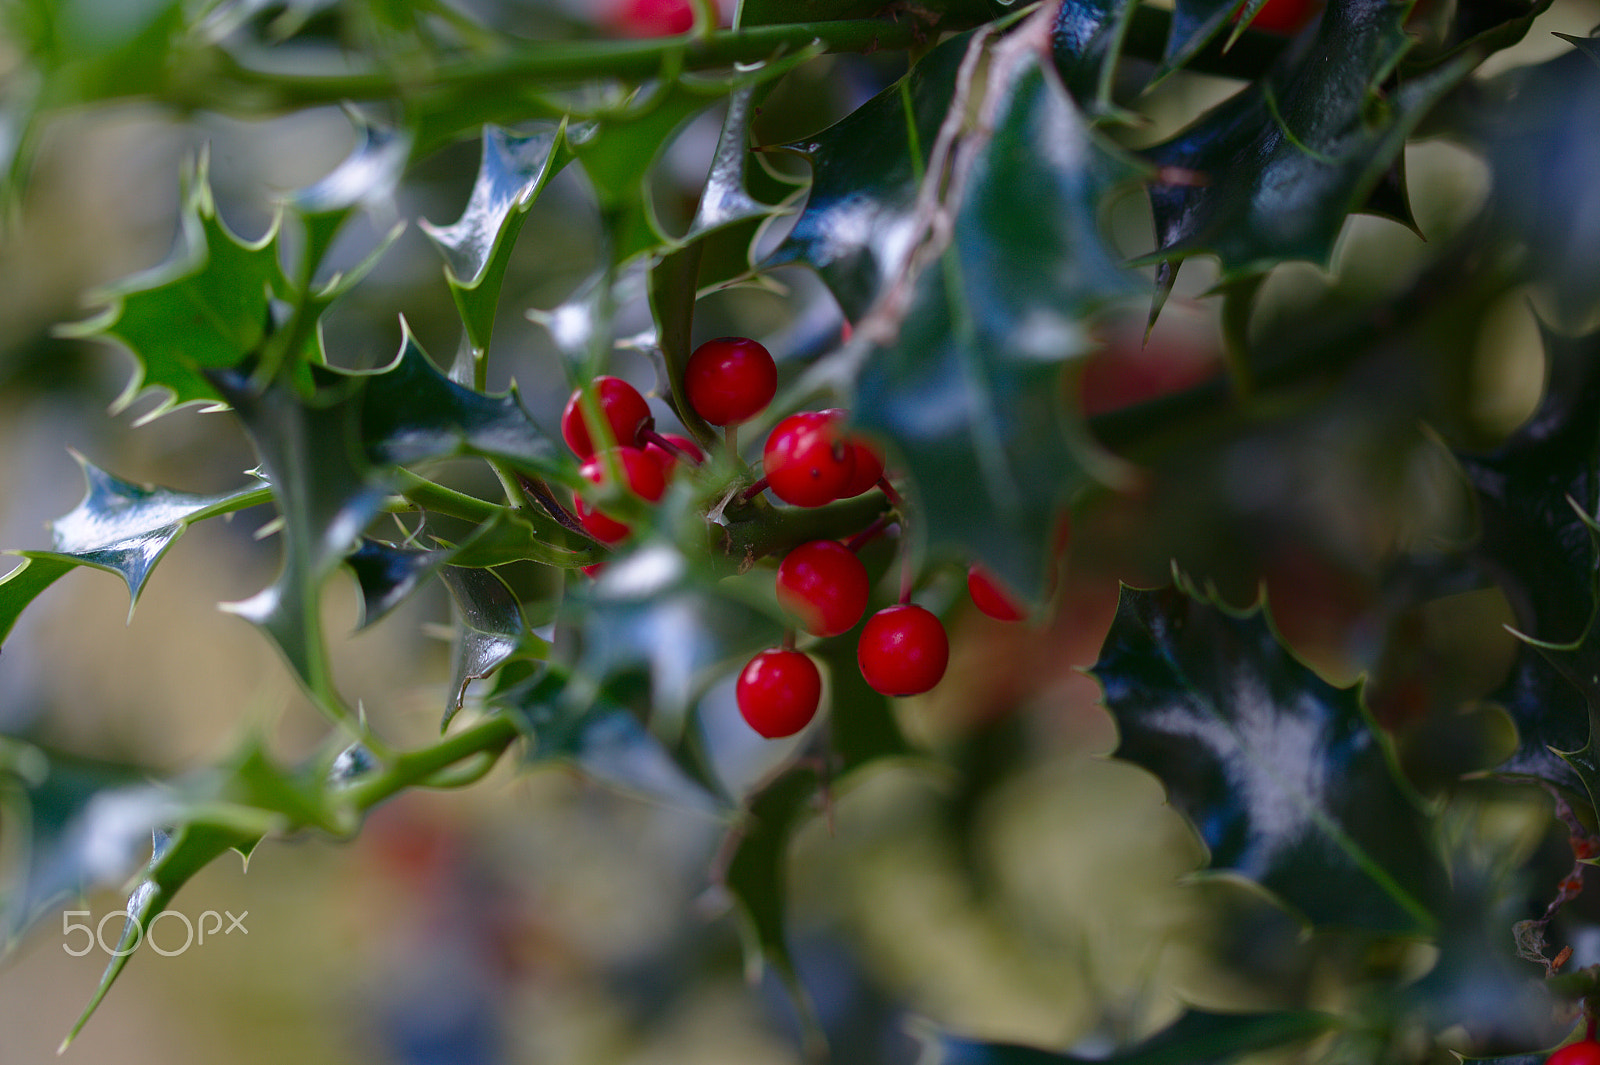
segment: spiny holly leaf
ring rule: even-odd
[[[1190,1009],[1167,1028],[1140,1043],[1106,1055],[1088,1057],[1014,1045],[977,1042],[941,1035],[931,1040],[923,1060],[926,1065],[1087,1065],[1094,1061],[1106,1065],[1223,1065],[1246,1055],[1312,1039],[1336,1027],[1337,1019],[1327,1014],[1308,1011],[1284,1011],[1268,1013],[1217,1013]]]
[[[356,131],[356,145],[348,156],[333,170],[317,182],[291,193],[285,201],[302,215],[342,217],[353,208],[372,205],[391,200],[410,156],[411,138],[403,130],[374,121],[357,109],[347,106],[346,112]]]
[[[1150,189],[1159,247],[1152,260],[1174,260],[1205,251],[1220,259],[1224,280],[1261,272],[1290,259],[1327,265],[1346,215],[1362,208],[1429,107],[1468,72],[1470,64],[1459,60],[1382,92],[1379,88],[1411,43],[1401,29],[1406,7],[1381,0],[1351,0],[1329,5],[1314,42],[1302,52],[1285,53],[1285,62],[1172,138],[1147,150],[1146,156],[1170,175],[1193,175]]]
[[[809,161],[814,174],[806,205],[783,244],[768,258],[768,266],[803,260],[817,270],[850,321],[858,321],[876,300],[889,279],[902,273],[915,236],[915,209],[919,178],[948,111],[961,61],[970,42],[970,34],[945,42],[923,57],[907,76],[808,141],[782,147]],[[915,128],[915,146],[909,130]]]
[[[441,724],[441,731],[461,708],[468,684],[473,680],[487,677],[513,658],[542,658],[549,652],[549,644],[530,631],[523,616],[517,597],[499,576],[490,570],[447,566],[442,577],[458,608],[454,677]]]
[[[490,703],[510,715],[528,740],[526,759],[531,764],[568,762],[597,783],[684,809],[717,810],[722,804],[698,777],[689,773],[628,707],[629,695],[625,685],[594,692],[585,686],[574,687],[566,675],[551,668],[496,695]]]
[[[121,884],[136,867],[143,847],[152,830],[170,820],[178,804],[173,796],[151,782],[151,774],[136,767],[84,760],[50,752],[18,740],[0,737],[0,809],[7,817],[3,827],[18,858],[0,894],[0,944],[8,948],[17,936],[62,899],[79,898],[92,889]]]
[[[258,485],[212,495],[188,494],[165,488],[138,485],[118,479],[74,452],[88,484],[85,497],[72,511],[51,523],[53,549],[14,552],[30,559],[58,564],[37,569],[31,582],[21,574],[9,574],[4,584],[20,579],[15,594],[20,598],[27,584],[35,585],[34,596],[65,570],[59,567],[90,566],[119,574],[130,589],[130,614],[151,571],[170,547],[192,523],[270,500],[270,490]],[[0,607],[0,618],[10,613]],[[0,591],[0,604],[8,597]]]
[[[81,1031],[101,1003],[158,916],[168,908],[179,889],[201,869],[230,849],[239,850],[252,847],[262,833],[253,828],[195,820],[172,831],[157,831],[150,861],[145,877],[129,896],[124,929],[98,987],[80,1016],[62,1042],[60,1050],[64,1051]]]
[[[1432,928],[1445,881],[1421,815],[1354,689],[1335,689],[1291,656],[1277,641],[1262,611],[1240,617],[1171,588],[1151,592],[1125,588],[1094,672],[1121,733],[1115,756],[1142,766],[1164,781],[1171,803],[1187,815],[1209,850],[1211,868],[1234,871],[1263,885],[1314,922],[1393,932],[1412,932]]]
[[[1094,444],[1061,402],[1060,364],[1088,349],[1087,320],[1106,304],[1142,289],[1144,283],[1122,269],[1098,231],[1098,206],[1109,191],[1135,174],[1134,167],[1098,145],[1047,61],[1049,21],[1037,18],[1005,40],[988,67],[980,129],[961,146],[949,208],[955,218],[949,243],[911,279],[909,299],[887,296],[862,323],[859,346],[838,358],[864,357],[851,409],[859,425],[897,444],[933,547],[989,564],[1009,585],[1033,599],[1044,587],[1048,540],[1059,503],[1074,489],[1119,475],[1120,468]]]
[[[1591,741],[1589,707],[1600,703],[1600,687],[1593,679],[1600,664],[1600,648],[1593,639],[1597,555],[1592,524],[1600,506],[1600,333],[1574,339],[1562,338],[1541,325],[1549,376],[1543,400],[1534,415],[1497,449],[1486,454],[1457,456],[1476,492],[1481,533],[1473,560],[1501,585],[1515,613],[1519,630],[1548,648],[1523,647],[1508,679],[1495,694],[1518,727],[1520,743],[1502,771],[1535,776],[1571,788],[1576,784],[1573,768],[1554,752],[1577,752]],[[1600,799],[1599,775],[1591,783]]]
[[[37,558],[26,558],[0,580],[0,645],[8,638],[23,610],[53,583],[75,567],[75,563],[49,557]]]
[[[1154,76],[1159,79],[1183,66],[1221,31],[1235,12],[1245,7],[1248,0],[1176,0],[1162,64]]]
[[[776,643],[782,629],[772,618],[732,597],[701,575],[690,557],[663,539],[649,539],[630,553],[612,559],[591,587],[574,589],[562,605],[563,615],[571,620],[579,645],[572,673],[596,691],[633,672],[647,673],[650,685],[651,730],[672,747],[682,738],[687,713],[714,672],[736,657]]]
[[[98,317],[60,329],[64,336],[110,338],[127,345],[139,363],[113,410],[123,410],[150,388],[163,389],[168,394],[145,420],[178,406],[223,398],[207,372],[237,367],[259,348],[268,331],[271,298],[283,295],[289,286],[279,267],[276,224],[256,242],[243,241],[230,232],[217,215],[208,180],[206,158],[203,154],[187,179],[177,249],[167,262],[98,293],[110,305]]]
[[[216,388],[230,403],[251,440],[283,517],[283,560],[278,579],[256,596],[224,607],[256,624],[271,638],[319,706],[336,717],[345,714],[335,689],[321,622],[320,591],[326,580],[358,544],[363,529],[379,511],[387,491],[384,473],[370,464],[363,450],[360,423],[363,377],[323,372],[317,376],[326,381],[309,400],[284,382],[257,388],[246,369],[212,374]]]
[[[1421,21],[1447,22],[1438,30],[1442,42],[1407,55],[1401,71],[1408,73],[1444,62],[1471,48],[1483,54],[1510,47],[1524,39],[1534,20],[1551,6],[1551,0],[1480,0],[1475,3],[1435,7],[1421,17]],[[1412,10],[1414,18],[1423,4]]]
[[[1057,12],[1052,33],[1052,55],[1063,84],[1082,108],[1097,115],[1107,115],[1117,111],[1111,99],[1112,82],[1123,38],[1137,4],[1129,0],[1064,0]]]
[[[1556,298],[1556,321],[1565,328],[1590,321],[1599,301],[1593,281],[1600,268],[1600,198],[1591,178],[1600,164],[1600,132],[1593,117],[1600,112],[1600,66],[1582,52],[1572,51],[1547,62],[1503,75],[1488,87],[1503,103],[1477,108],[1471,116],[1484,145],[1493,176],[1492,197],[1496,219],[1528,244],[1529,263],[1537,278],[1551,286]]]
[[[455,554],[453,549],[430,550],[404,547],[370,538],[363,538],[359,547],[344,560],[356,578],[363,597],[361,618],[357,628],[366,629],[406,600],[419,588],[434,577]]]
[[[563,125],[524,136],[493,125],[483,127],[481,166],[462,216],[450,226],[437,226],[423,220],[421,227],[444,255],[448,282],[472,347],[480,352],[488,349],[505,273],[521,227],[544,185],[570,161]]]
[[[359,431],[373,461],[403,466],[423,460],[473,454],[506,461],[522,469],[563,479],[572,477],[570,461],[559,457],[555,445],[525,410],[514,390],[505,395],[486,395],[458,385],[437,370],[402,319],[402,345],[393,362],[377,371],[353,376],[364,390]]]

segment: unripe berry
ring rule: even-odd
[[[752,418],[766,407],[776,393],[777,371],[771,355],[763,345],[749,338],[726,337],[708,341],[697,348],[686,364],[684,376],[685,391],[691,407],[709,424],[721,426],[739,424]]]
[[[948,638],[940,620],[924,608],[911,604],[899,604],[880,611],[869,618],[863,629],[858,647],[858,664],[869,686],[882,694],[898,696],[920,694],[935,687],[946,670],[949,656]]]
[[[1600,1042],[1586,1039],[1557,1049],[1547,1060],[1546,1065],[1600,1065]]]
[[[598,403],[610,427],[616,445],[641,447],[643,432],[653,426],[654,420],[647,402],[635,388],[622,379],[610,376],[599,376],[592,382]],[[573,393],[563,411],[560,424],[563,438],[579,458],[588,459],[595,453],[597,442],[581,410],[581,390]]]
[[[635,495],[649,502],[659,501],[665,492],[666,480],[659,463],[640,449],[632,447],[618,447],[608,452],[615,455],[624,475],[629,490]],[[574,508],[581,524],[597,539],[608,544],[619,542],[629,535],[630,527],[593,508],[580,496],[575,498]],[[602,452],[587,460],[580,469],[581,475],[594,484],[604,484],[608,471],[607,452]]]
[[[845,445],[851,450],[853,467],[851,477],[840,492],[839,498],[851,498],[863,494],[877,486],[884,474],[884,461],[882,455],[875,446],[860,437],[849,437]]]
[[[797,618],[806,632],[823,637],[838,635],[852,628],[864,613],[870,594],[870,581],[865,567],[854,552],[836,541],[816,540],[799,546],[789,552],[779,567],[776,579],[777,598],[784,609]]]
[[[835,501],[850,480],[854,467],[853,453],[842,438],[840,426],[844,412],[837,410],[799,412],[780,421],[769,436],[763,454],[764,473],[770,488],[780,500],[800,507],[817,507]]]
[[[987,616],[1004,621],[1020,621],[1027,615],[1009,593],[1005,591],[997,578],[981,565],[975,563],[969,570],[967,582],[970,597],[978,609]]]
[[[736,700],[742,716],[755,731],[767,738],[779,738],[793,735],[810,723],[819,706],[821,694],[821,678],[816,666],[808,656],[796,650],[770,649],[759,653],[745,666],[736,683]]]

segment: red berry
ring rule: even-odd
[[[1546,1065],[1600,1065],[1600,1043],[1592,1040],[1583,1040],[1557,1049],[1547,1060]]]
[[[770,488],[779,499],[796,506],[815,507],[835,501],[851,478],[854,466],[853,452],[842,439],[840,428],[843,412],[838,410],[800,412],[785,418],[775,426],[766,443],[763,457],[764,471]]]
[[[943,676],[949,659],[948,637],[940,620],[929,611],[913,604],[899,604],[873,614],[864,626],[858,647],[858,662],[863,676],[871,687],[880,693],[898,696],[920,694],[933,688]]]
[[[874,445],[860,437],[849,437],[845,443],[852,453],[853,469],[851,477],[839,494],[839,498],[851,498],[863,494],[876,486],[884,474],[884,462],[882,454]]]
[[[637,38],[647,38],[680,34],[694,28],[694,9],[688,0],[623,0],[613,18],[617,30],[624,35]]]
[[[599,376],[592,382],[599,404],[609,424],[614,444],[641,447],[643,432],[653,426],[654,420],[647,402],[635,388],[622,379],[610,376]],[[563,438],[578,457],[588,459],[595,453],[597,443],[581,411],[581,389],[570,397],[561,415],[561,430]]]
[[[808,633],[824,637],[838,635],[852,628],[864,613],[870,593],[870,581],[865,567],[853,551],[833,540],[817,540],[799,546],[789,552],[779,567],[776,580],[777,597],[784,609],[795,616]]]
[[[967,584],[970,596],[978,609],[987,616],[1004,621],[1020,621],[1027,615],[1000,583],[998,579],[981,565],[975,564],[969,569]]]
[[[771,649],[758,653],[745,667],[737,680],[736,700],[743,717],[756,732],[767,738],[778,738],[793,735],[805,727],[815,715],[821,698],[821,678],[816,666],[808,656],[796,650]]]
[[[708,341],[695,350],[685,367],[684,384],[688,400],[693,409],[709,424],[721,426],[746,422],[764,409],[777,391],[777,370],[771,355],[762,344],[747,338],[725,337]]]
[[[658,461],[666,478],[669,482],[676,473],[676,468],[680,460],[680,455],[663,446],[655,440],[651,440],[644,448],[645,452]],[[705,461],[705,454],[694,441],[687,437],[677,434],[663,434],[662,438],[675,445],[688,455],[689,460],[698,466]]]
[[[619,447],[609,451],[616,456],[631,492],[642,499],[651,502],[658,501],[665,492],[666,480],[659,463],[640,449],[632,447]],[[575,509],[580,522],[596,538],[608,544],[621,541],[629,535],[630,527],[593,508],[580,496],[575,499]],[[603,484],[609,470],[605,452],[594,456],[584,463],[580,470],[581,475],[594,484]]]

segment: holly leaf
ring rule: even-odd
[[[689,711],[701,692],[729,661],[778,642],[782,627],[767,614],[735,598],[699,573],[689,556],[664,539],[647,539],[631,552],[611,559],[590,587],[573,589],[562,604],[562,616],[569,620],[578,645],[573,661],[572,675],[597,692],[632,672],[648,675],[651,731],[673,748],[681,741]],[[669,496],[662,507],[671,510],[673,499]]]
[[[660,801],[678,808],[714,811],[722,806],[702,781],[691,775],[630,708],[626,684],[594,692],[584,686],[573,687],[565,673],[550,668],[495,695],[490,704],[511,715],[520,732],[527,737],[526,759],[530,764],[569,763],[588,778],[616,790]]]
[[[23,610],[57,580],[75,567],[74,563],[54,558],[27,558],[0,579],[0,645],[8,638]]]
[[[353,208],[391,202],[410,156],[412,140],[406,132],[395,127],[373,121],[358,109],[347,106],[345,110],[355,130],[356,143],[349,155],[319,181],[295,191],[286,198],[286,203],[304,216],[331,216],[341,220]]]
[[[490,570],[446,566],[442,578],[457,607],[457,639],[454,654],[454,677],[441,724],[441,732],[461,708],[469,682],[489,676],[510,660],[517,658],[544,658],[550,648],[548,643],[531,632],[526,623],[517,597],[499,576]]]
[[[225,609],[254,623],[269,636],[318,705],[335,718],[348,715],[336,692],[322,628],[320,592],[326,580],[358,546],[362,531],[379,512],[388,490],[386,473],[367,461],[360,429],[365,376],[318,371],[319,386],[309,400],[284,381],[258,388],[245,370],[214,373],[211,380],[232,407],[250,438],[282,516],[283,561],[277,578],[264,590],[247,600],[223,605]]]
[[[1336,689],[1293,658],[1276,639],[1263,610],[1238,616],[1172,588],[1146,591],[1125,588],[1094,672],[1121,733],[1115,756],[1142,766],[1163,780],[1171,803],[1186,815],[1209,850],[1211,868],[1236,872],[1271,890],[1315,925],[1340,925],[1385,932],[1431,930],[1444,888],[1444,873],[1429,841],[1424,818],[1354,689]]]
[[[1593,522],[1600,508],[1600,332],[1579,338],[1562,338],[1541,324],[1548,378],[1543,399],[1532,417],[1492,452],[1456,456],[1474,490],[1481,530],[1470,559],[1504,590],[1522,634],[1534,641],[1520,649],[1508,678],[1494,694],[1518,728],[1520,745],[1501,771],[1529,775],[1573,789],[1581,776],[1591,788],[1591,799],[1600,798],[1600,773],[1589,767],[1593,752],[1572,762],[1555,752],[1580,752],[1591,742],[1590,708],[1600,704],[1600,686],[1595,680],[1600,654],[1594,635],[1597,558]]]
[[[122,883],[137,866],[150,832],[171,818],[177,805],[174,797],[151,782],[150,773],[137,767],[69,757],[14,739],[0,736],[0,810],[6,817],[4,828],[15,860],[0,894],[0,939],[8,950],[17,936],[62,900],[80,898],[92,890]]]
[[[818,377],[856,372],[853,417],[861,427],[896,443],[933,549],[984,561],[1017,591],[1035,600],[1045,587],[1049,537],[1061,502],[1080,487],[1121,477],[1122,467],[1096,445],[1062,401],[1060,365],[1088,350],[1087,322],[1100,308],[1143,290],[1144,282],[1124,270],[1099,233],[1098,208],[1106,194],[1138,173],[1131,164],[1098,143],[1047,61],[1049,21],[1038,17],[1003,41],[990,61],[977,130],[960,145],[946,208],[954,217],[948,244],[919,250],[920,267],[905,281],[906,294],[888,293],[859,328],[860,340],[817,368]]]
[[[166,393],[160,404],[141,418],[144,422],[176,407],[225,398],[207,373],[233,368],[247,360],[268,334],[271,298],[284,295],[289,287],[279,265],[277,222],[256,242],[245,241],[234,235],[218,217],[208,180],[206,155],[202,155],[186,178],[177,248],[167,262],[100,291],[96,298],[109,304],[104,312],[91,319],[59,328],[63,337],[105,337],[127,346],[136,359],[135,372],[112,408],[117,413],[154,388]]]
[[[1508,73],[1490,83],[1487,89],[1498,105],[1476,107],[1469,117],[1493,172],[1492,199],[1494,217],[1505,230],[1526,242],[1531,270],[1553,292],[1555,321],[1566,328],[1588,323],[1598,302],[1593,282],[1600,265],[1600,197],[1591,179],[1600,163],[1600,133],[1592,119],[1600,107],[1600,66],[1576,49],[1547,62]]]
[[[351,375],[365,392],[360,404],[360,433],[372,462],[407,466],[423,460],[472,455],[505,461],[521,469],[565,480],[572,477],[572,462],[560,456],[554,444],[526,411],[514,389],[503,395],[486,395],[455,383],[437,370],[402,319],[402,345],[391,364],[371,373]]]
[[[1093,1061],[1105,1065],[1223,1065],[1246,1055],[1310,1040],[1338,1026],[1337,1017],[1312,1011],[1283,1011],[1267,1013],[1220,1013],[1190,1009],[1168,1027],[1136,1045],[1106,1055],[1082,1056],[1016,1045],[970,1041],[942,1034],[930,1039],[926,1065],[1087,1065]]]
[[[1234,14],[1248,6],[1248,0],[1176,0],[1167,39],[1163,51],[1163,60],[1153,77],[1159,80],[1186,64],[1220,33]]]
[[[0,618],[15,619],[16,614],[4,606],[9,599],[17,611],[70,567],[88,566],[119,574],[130,591],[130,615],[150,573],[173,544],[192,523],[270,500],[270,489],[257,485],[211,495],[184,493],[161,487],[143,486],[118,479],[73,451],[86,479],[86,494],[75,509],[51,523],[52,549],[12,552],[43,564],[29,576],[20,570],[8,575],[0,589],[17,580],[15,591],[0,591]],[[9,623],[0,628],[0,638],[11,628]]]
[[[356,578],[362,595],[362,611],[358,629],[370,627],[402,603],[436,575],[456,554],[454,549],[420,549],[404,547],[370,538],[363,538],[359,547],[344,560]]]
[[[1051,47],[1056,69],[1063,83],[1080,107],[1095,115],[1110,115],[1118,111],[1112,100],[1112,84],[1123,40],[1137,5],[1129,0],[1064,0],[1057,12],[1052,30]]]
[[[1327,266],[1347,214],[1361,209],[1398,158],[1405,141],[1434,102],[1469,73],[1470,63],[1460,59],[1380,92],[1379,88],[1411,45],[1402,28],[1406,8],[1374,0],[1331,4],[1319,24],[1315,41],[1307,49],[1286,51],[1283,62],[1170,139],[1145,151],[1146,157],[1173,179],[1150,188],[1158,248],[1148,261],[1174,261],[1203,251],[1219,258],[1224,281],[1260,273],[1286,260],[1304,260]]]
[[[767,266],[803,261],[817,270],[850,322],[861,320],[889,280],[903,271],[917,225],[915,217],[918,183],[954,95],[958,70],[972,36],[968,34],[946,41],[924,56],[902,80],[879,93],[839,122],[807,140],[770,149],[795,153],[810,163],[814,175],[805,206],[784,242],[766,259]]]
[[[420,227],[439,249],[446,261],[446,278],[466,330],[469,344],[479,353],[488,349],[505,274],[518,236],[532,206],[548,181],[572,159],[565,140],[565,125],[523,135],[490,124],[483,129],[481,164],[462,216],[450,226],[437,226],[423,220]]]

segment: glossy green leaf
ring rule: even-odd
[[[318,705],[336,717],[346,713],[335,690],[321,620],[320,591],[327,579],[358,546],[364,528],[379,512],[388,492],[387,478],[363,453],[360,425],[363,377],[324,372],[327,381],[309,401],[285,383],[256,388],[246,370],[214,374],[212,380],[232,407],[251,440],[282,516],[282,564],[277,578],[265,590],[246,600],[223,607],[256,624],[269,636]]]
[[[578,690],[565,675],[551,669],[493,696],[492,705],[510,714],[528,741],[525,759],[532,764],[563,762],[573,765],[591,780],[615,789],[683,809],[718,810],[721,804],[700,780],[686,772],[681,763],[645,725],[616,690]]]
[[[1051,46],[1054,63],[1063,83],[1080,107],[1096,115],[1111,114],[1116,110],[1111,99],[1112,81],[1129,21],[1138,5],[1130,0],[1065,0],[1058,9],[1052,29]]]
[[[177,406],[221,400],[222,394],[206,374],[243,365],[268,334],[270,300],[288,289],[279,265],[276,225],[254,243],[237,238],[218,217],[208,180],[204,155],[186,182],[177,248],[167,262],[101,291],[96,298],[109,305],[99,316],[61,329],[63,336],[104,337],[124,344],[136,356],[137,368],[113,409],[123,410],[150,388],[166,392],[159,406],[144,416],[146,420]]]
[[[1592,752],[1570,763],[1555,752],[1582,752],[1591,741],[1590,711],[1600,703],[1600,685],[1593,679],[1600,664],[1600,645],[1593,630],[1597,553],[1591,524],[1600,504],[1600,333],[1570,340],[1543,329],[1549,381],[1539,409],[1494,452],[1457,456],[1475,490],[1481,533],[1472,555],[1480,568],[1500,583],[1515,611],[1519,630],[1545,647],[1525,645],[1494,698],[1504,706],[1519,730],[1519,747],[1500,771],[1534,776],[1573,789],[1577,784],[1573,766],[1591,789],[1591,799],[1600,798],[1600,773],[1594,769]]]
[[[768,265],[803,261],[816,269],[851,322],[861,319],[891,279],[902,273],[917,230],[915,212],[918,184],[955,90],[956,76],[971,36],[963,36],[943,43],[921,59],[908,75],[808,141],[783,147],[809,161],[814,175],[805,207],[782,245],[768,258]]]
[[[987,1043],[941,1035],[932,1039],[926,1065],[1089,1065],[1092,1061],[1110,1065],[1223,1065],[1253,1053],[1304,1042],[1332,1030],[1338,1023],[1332,1015],[1308,1011],[1286,1011],[1262,1013],[1221,1013],[1189,1009],[1171,1025],[1140,1043],[1105,1055],[1083,1056],[1009,1044]]]
[[[520,657],[543,658],[550,645],[529,630],[516,596],[500,577],[491,570],[446,566],[442,578],[457,607],[457,639],[454,654],[454,674],[441,725],[442,730],[460,709],[470,681],[489,676],[510,660]]]
[[[852,415],[860,426],[893,442],[911,481],[919,514],[933,550],[983,561],[1029,599],[1040,597],[1046,584],[1048,545],[1059,505],[1075,490],[1120,475],[1120,468],[1093,443],[1064,404],[1060,365],[1089,349],[1088,323],[1098,310],[1143,290],[1144,282],[1124,270],[1099,233],[1098,205],[1137,171],[1097,142],[1039,49],[1027,46],[1023,28],[989,66],[981,134],[968,139],[954,168],[964,179],[952,194],[953,230],[948,244],[914,276],[907,301],[887,300],[862,325],[863,346],[892,329],[889,341],[862,351]]]
[[[446,277],[472,347],[482,353],[489,346],[505,274],[524,220],[546,183],[570,161],[563,126],[523,135],[493,125],[484,127],[479,171],[462,216],[449,226],[436,226],[423,220],[421,227],[446,258]]]
[[[346,108],[356,134],[356,143],[350,154],[330,172],[315,183],[292,192],[286,199],[287,204],[303,215],[342,215],[352,209],[391,201],[410,157],[411,139],[403,130],[373,120],[356,108]]]
[[[1200,252],[1219,258],[1224,279],[1246,276],[1294,259],[1327,265],[1347,215],[1363,207],[1430,106],[1467,74],[1471,64],[1457,61],[1395,86],[1379,89],[1411,44],[1401,29],[1405,7],[1378,0],[1354,0],[1329,6],[1313,41],[1303,52],[1292,52],[1266,76],[1214,108],[1185,130],[1144,152],[1169,179],[1150,188],[1159,250],[1150,259],[1172,261]]]
[[[650,729],[673,747],[683,738],[687,714],[706,685],[735,658],[776,643],[782,629],[773,618],[732,597],[702,575],[691,557],[662,539],[648,539],[631,552],[613,558],[592,585],[573,588],[562,604],[562,617],[570,621],[578,643],[572,673],[593,690],[601,690],[616,678],[637,671],[649,676]]]
[[[1247,6],[1249,0],[1175,0],[1168,37],[1163,50],[1163,61],[1155,76],[1160,78],[1183,66],[1218,35],[1236,12]]]
[[[22,611],[58,579],[74,568],[76,563],[54,558],[24,558],[21,564],[0,578],[0,645],[8,638]]]
[[[1445,20],[1442,26],[1428,26],[1434,33],[1422,33],[1426,45],[1407,55],[1402,67],[1403,74],[1427,68],[1452,59],[1469,49],[1479,50],[1484,54],[1516,45],[1524,38],[1535,20],[1551,6],[1552,0],[1480,0],[1476,3],[1434,8],[1419,4],[1413,8],[1413,17],[1426,24]]]
[[[1340,925],[1393,933],[1432,929],[1445,882],[1423,815],[1353,689],[1335,689],[1298,661],[1278,642],[1262,611],[1238,616],[1172,588],[1147,592],[1125,588],[1094,672],[1121,734],[1114,756],[1143,766],[1164,782],[1171,803],[1188,817],[1210,852],[1210,868],[1238,873],[1265,886],[1316,925]]]
[[[18,593],[59,571],[56,566],[90,566],[120,575],[130,591],[130,613],[153,568],[192,523],[270,500],[270,490],[257,484],[230,492],[207,495],[184,493],[165,488],[138,485],[118,479],[75,453],[86,479],[86,494],[75,509],[51,523],[52,549],[15,552],[27,558],[58,564],[40,568],[31,579],[19,573]]]
[[[359,547],[345,559],[345,563],[355,576],[362,593],[362,613],[358,627],[363,629],[372,625],[413,595],[417,590],[438,574],[456,552],[448,549],[430,550],[406,547],[364,537]]]
[[[574,467],[530,416],[515,393],[488,395],[460,386],[438,371],[403,322],[402,346],[392,362],[376,372],[351,376],[365,392],[360,404],[360,435],[373,462],[403,465],[429,459],[474,455],[503,460],[521,469],[566,480],[574,476]]]
[[[6,816],[2,830],[10,859],[7,881],[0,885],[0,944],[9,947],[18,935],[64,900],[80,898],[91,890],[121,884],[137,867],[151,832],[173,816],[178,800],[150,781],[150,773],[142,768],[68,757],[10,738],[0,737],[0,812]]]
[[[1553,291],[1555,322],[1567,330],[1587,327],[1600,301],[1593,282],[1600,266],[1600,199],[1592,178],[1600,161],[1600,133],[1593,118],[1600,106],[1600,66],[1576,49],[1543,64],[1515,70],[1493,81],[1488,91],[1498,105],[1477,107],[1467,116],[1486,153],[1492,173],[1495,217],[1506,230],[1526,243],[1531,271]]]

